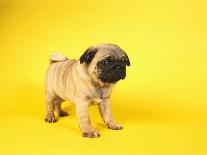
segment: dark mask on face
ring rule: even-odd
[[[99,76],[100,79],[104,82],[110,83],[114,83],[120,80],[120,79],[124,79],[126,75],[126,67],[127,63],[124,58],[120,60],[113,60],[111,59],[113,58],[109,57],[103,60],[98,63],[98,67],[101,72]]]

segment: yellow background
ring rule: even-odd
[[[33,1],[0,0],[0,74],[0,96],[0,154],[5,155],[34,155],[59,154],[63,155],[83,154],[87,155],[100,154],[108,155],[113,154],[166,155],[189,155],[193,154],[198,155],[207,154],[207,0],[201,0],[118,0],[91,0],[87,1],[81,0]],[[70,113],[69,117],[59,119],[55,124],[44,123],[45,108],[44,95],[44,75],[49,63],[48,58],[53,51],[60,51],[69,57],[78,59],[88,46],[102,42],[116,43],[127,52],[132,64],[127,70],[127,77],[124,81],[120,81],[113,91],[111,98],[114,118],[125,127],[122,131],[113,131],[108,129],[102,121],[96,106],[90,107],[90,113],[93,124],[101,134],[101,138],[95,139],[82,138],[78,125],[74,109],[71,103],[64,103],[64,109]]]

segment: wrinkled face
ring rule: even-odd
[[[120,80],[120,79],[124,79],[126,75],[126,68],[127,60],[126,56],[124,56],[120,59],[115,59],[111,56],[109,56],[99,61],[97,64],[98,74],[99,72],[98,78],[101,79],[102,82],[110,83],[114,83]]]
[[[130,62],[128,57],[126,53],[119,47],[117,45],[111,44],[101,44],[94,46],[87,49],[84,54],[80,57],[80,64],[85,64],[90,75],[96,81],[100,81],[103,83],[114,83],[120,80],[120,79],[124,79],[126,75],[126,66],[130,66]]]

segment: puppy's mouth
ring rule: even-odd
[[[108,70],[103,71],[99,76],[100,79],[105,83],[114,83],[120,80],[121,79],[125,79],[126,75],[126,71],[125,68],[121,67],[123,66],[117,65],[112,68]]]

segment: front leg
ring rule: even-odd
[[[99,110],[101,114],[103,120],[107,125],[109,129],[115,130],[119,130],[123,128],[122,126],[118,124],[113,120],[112,115],[110,103],[110,100],[108,99],[103,100],[102,102],[100,102],[99,106]]]
[[[88,105],[90,104],[83,101],[79,101],[76,105],[76,111],[79,123],[79,125],[83,135],[83,137],[87,137],[92,138],[99,137],[100,135],[96,130],[96,129],[92,127],[89,116],[88,111]]]

